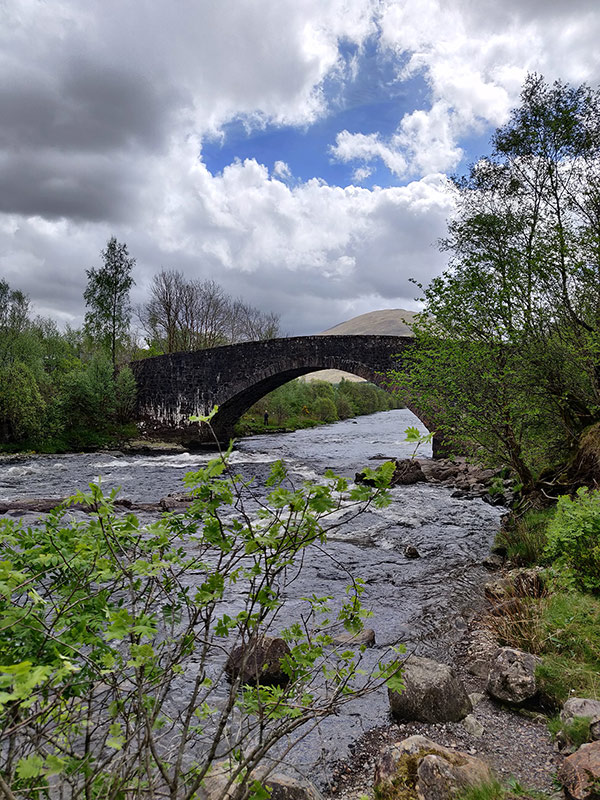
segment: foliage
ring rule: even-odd
[[[216,760],[229,762],[229,786],[236,785],[242,800],[256,787],[250,772],[282,741],[284,750],[307,729],[351,700],[386,682],[400,689],[397,657],[365,676],[361,669],[362,648],[334,647],[331,631],[336,625],[358,632],[368,612],[361,606],[362,582],[350,577],[346,597],[333,603],[330,597],[308,597],[295,622],[283,625],[282,602],[307,547],[320,548],[341,507],[359,510],[389,502],[385,491],[355,486],[329,472],[322,483],[290,484],[281,462],[272,467],[267,498],[253,497],[251,511],[246,502],[252,487],[230,473],[225,458],[218,458],[185,479],[193,500],[185,515],[168,514],[145,526],[132,514],[118,516],[114,510],[115,491],[104,497],[99,484],[90,485],[90,493],[75,495],[37,528],[25,528],[12,519],[0,520],[3,560],[0,567],[0,786],[9,797],[32,800],[53,797],[117,800],[132,797],[194,798]],[[275,628],[291,648],[283,667],[289,679],[287,686],[243,685],[241,676],[224,682],[224,659],[234,646],[249,644]],[[82,502],[92,510],[88,521],[78,522],[70,518],[69,505]],[[375,473],[381,485],[390,479],[386,466]]]
[[[420,446],[425,445],[429,445],[432,443],[435,432],[430,432],[426,434],[422,434],[416,426],[409,426],[405,431],[406,436],[404,441],[411,444],[415,444],[415,448],[411,457],[415,457]]]
[[[600,170],[600,93],[585,86],[574,88],[558,82],[550,86],[534,74],[525,81],[519,106],[493,137],[492,154],[473,165],[468,176],[451,183],[457,209],[441,247],[450,253],[450,267],[424,290],[425,312],[414,327],[419,346],[406,354],[392,381],[400,384],[426,417],[432,418],[445,440],[485,461],[510,465],[527,491],[533,486],[538,470],[560,464],[582,430],[600,416],[600,371],[597,367],[600,350],[600,228],[598,181]]]
[[[541,510],[530,510],[521,516],[513,515],[503,522],[502,527],[496,537],[496,545],[505,548],[507,557],[515,566],[524,567],[547,563],[548,557],[544,554],[547,543],[547,526],[554,512],[552,508]]]
[[[0,370],[0,417],[5,427],[5,437],[17,439],[34,435],[40,432],[42,415],[45,409],[45,404],[32,370],[28,365],[21,362],[16,362]]]
[[[590,728],[591,719],[588,717],[576,717],[569,723],[564,723],[558,715],[550,720],[548,726],[550,733],[555,740],[558,736],[564,742],[576,750],[583,744],[592,740]]]
[[[338,385],[323,381],[308,381],[294,380],[287,383],[262,398],[241,418],[238,429],[245,432],[264,430],[263,417],[266,411],[269,416],[269,423],[294,429],[370,413],[401,407],[400,399],[372,384],[342,379]]]
[[[102,251],[103,266],[98,269],[93,268],[87,271],[88,283],[84,294],[84,298],[89,309],[85,317],[85,330],[92,340],[102,345],[110,356],[114,369],[116,365],[118,352],[129,330],[131,315],[131,307],[129,299],[129,292],[134,282],[131,273],[136,260],[130,257],[125,243],[119,243],[113,235],[107,244],[106,249]]]
[[[547,533],[548,541],[546,550],[547,554],[563,572],[569,584],[576,588],[600,594],[600,492],[581,487],[574,499],[568,496],[561,496],[558,501],[556,512],[550,522]]]

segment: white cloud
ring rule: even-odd
[[[373,171],[372,168],[365,166],[356,168],[353,172],[353,181],[359,184],[363,182],[370,177]]]
[[[115,0],[58,0],[50,4],[29,0],[4,0],[0,42],[0,274],[32,296],[40,310],[63,320],[80,321],[86,268],[95,265],[109,235],[126,242],[137,261],[135,299],[140,301],[153,272],[163,267],[179,268],[198,277],[215,277],[230,292],[281,314],[289,333],[313,332],[372,308],[413,305],[409,275],[427,282],[445,263],[434,245],[451,210],[442,174],[456,167],[466,138],[501,124],[516,101],[525,73],[533,70],[576,83],[600,79],[600,17],[596,1],[456,0],[240,0],[125,3]],[[332,186],[317,178],[301,183],[276,151],[270,159],[235,161],[213,177],[202,160],[202,142],[220,135],[223,124],[237,118],[249,126],[292,125],[303,127],[310,143],[310,126],[327,114],[327,80],[356,80],[369,37],[378,43],[378,58],[398,61],[398,81],[420,74],[429,90],[411,109],[399,105],[396,129],[389,136],[369,129],[340,131],[331,151],[339,161],[353,165],[356,184],[367,180],[378,160],[407,185],[376,189]],[[358,50],[343,60],[340,44],[354,44]]]
[[[273,176],[283,181],[288,180],[292,178],[292,174],[288,164],[279,160],[274,163],[273,172]]]
[[[340,161],[345,162],[360,160],[366,163],[379,157],[388,169],[394,174],[399,177],[405,173],[407,165],[406,160],[400,152],[382,141],[377,133],[367,135],[359,133],[353,134],[345,130],[337,134],[335,146],[331,147],[332,155]]]

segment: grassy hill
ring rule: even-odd
[[[338,324],[327,330],[323,331],[319,335],[375,335],[408,336],[412,335],[411,325],[416,312],[403,309],[384,309],[363,314]],[[305,375],[301,380],[308,381],[320,380],[336,384],[343,378],[347,380],[359,382],[364,380],[357,376],[337,370],[323,370]]]

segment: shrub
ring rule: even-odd
[[[563,569],[566,580],[571,586],[596,593],[600,593],[600,492],[588,490],[584,487],[579,489],[575,500],[566,495],[559,498],[556,512],[548,527],[548,541],[546,552],[549,557],[554,560],[558,567]]]
[[[218,458],[185,479],[193,499],[186,514],[167,514],[146,527],[132,514],[115,514],[115,491],[106,498],[96,483],[50,515],[38,529],[24,528],[11,519],[0,520],[3,555],[0,570],[0,788],[8,797],[31,800],[84,797],[108,800],[136,797],[181,799],[195,797],[216,759],[229,761],[228,788],[235,785],[242,800],[257,789],[250,772],[284,739],[283,752],[312,724],[339,709],[342,704],[387,682],[400,689],[396,656],[367,676],[360,673],[362,650],[333,646],[332,625],[358,632],[367,613],[361,605],[362,582],[351,579],[346,596],[333,608],[328,597],[312,596],[298,612],[298,621],[283,627],[279,617],[288,585],[294,580],[305,548],[325,541],[327,519],[349,504],[358,512],[370,504],[385,505],[391,464],[371,473],[379,489],[349,488],[346,480],[327,473],[325,482],[292,487],[280,462],[272,467],[267,498],[255,497],[254,513],[243,507],[251,486],[230,475],[225,458]],[[228,683],[224,680],[226,656],[235,646],[251,644],[276,627],[291,651],[281,664],[288,678],[286,686],[242,685],[242,671]],[[73,522],[68,515],[69,504],[84,503],[92,512],[87,522]]]

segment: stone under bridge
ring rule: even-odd
[[[211,423],[214,434],[222,442],[228,441],[239,418],[260,398],[290,380],[318,370],[335,369],[352,373],[385,388],[385,375],[414,343],[413,337],[366,335],[322,335],[283,338],[225,346],[199,351],[175,353],[141,360],[131,364],[138,386],[137,403],[138,419],[143,423],[148,434],[194,446],[215,441],[207,426],[189,422],[190,416],[206,415],[217,405],[218,410]],[[423,419],[424,424],[431,429],[427,421]]]

